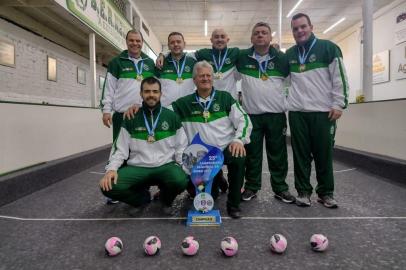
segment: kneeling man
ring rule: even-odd
[[[124,119],[117,139],[113,144],[105,175],[100,182],[100,187],[104,195],[115,200],[121,201],[133,206],[139,206],[150,201],[150,195],[147,189],[152,185],[158,185],[161,191],[160,199],[164,207],[164,212],[168,213],[175,197],[187,188],[187,176],[179,165],[182,159],[182,154],[188,143],[186,135],[179,117],[172,111],[162,107],[160,103],[161,91],[161,84],[156,78],[150,77],[142,80],[140,93],[143,100],[142,106],[133,119]],[[126,159],[128,164],[121,167]]]

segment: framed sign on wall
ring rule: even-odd
[[[57,63],[56,58],[55,58],[48,56],[47,59],[47,79],[50,81],[57,81]]]
[[[77,70],[77,82],[80,84],[86,85],[86,70],[83,69],[78,67]]]
[[[10,42],[0,39],[0,65],[8,66],[11,67],[15,67],[15,45]]]

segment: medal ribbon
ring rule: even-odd
[[[138,63],[136,63],[133,59],[135,58],[130,59],[133,61],[137,74],[138,75],[142,75],[143,65],[144,65],[143,60],[142,58],[139,62],[141,62],[140,68],[138,68]]]
[[[300,64],[305,64],[307,58],[312,48],[316,42],[316,38],[315,38],[310,46],[308,52],[307,50],[307,54],[305,49],[303,45],[302,48],[303,46],[303,55],[300,51],[299,47],[297,48],[298,52],[298,56]]]
[[[152,118],[151,120],[152,126],[152,130],[147,120],[147,118],[145,114],[145,111],[143,111],[143,114],[145,125],[147,129],[148,133],[150,136],[154,136],[154,132],[155,130],[160,117],[160,115],[162,111],[162,107],[161,105],[160,110],[154,122]]]
[[[182,77],[182,75],[185,65],[186,60],[186,56],[185,54],[183,62],[180,68],[180,63],[178,61],[174,60],[172,60],[172,62],[175,68],[177,73],[177,77],[180,78]]]
[[[275,57],[273,57],[269,59],[267,59],[264,61],[260,62],[260,56],[258,55],[254,52],[255,59],[257,60],[260,70],[261,74],[263,74],[267,75],[266,73],[266,69],[268,65],[269,60],[270,60]],[[264,67],[263,65],[262,67],[262,63],[265,63]]]
[[[210,96],[210,101],[205,103],[204,105],[202,102],[201,103],[197,94],[195,96],[196,100],[199,104],[204,110],[205,111],[209,111],[209,109],[214,99],[215,91],[216,90],[213,90]]]
[[[216,69],[216,72],[220,72],[225,62],[227,56],[228,50],[228,48],[227,48],[222,59],[221,58],[221,50],[219,50],[218,63],[217,62],[214,55],[214,51],[212,54],[212,58]]]

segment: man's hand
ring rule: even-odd
[[[246,156],[246,151],[243,144],[239,142],[232,142],[229,146],[229,150],[231,153],[233,157],[242,157]]]
[[[112,181],[114,184],[118,184],[117,183],[118,176],[117,171],[110,170],[106,172],[105,176],[101,179],[99,184],[102,190],[104,191],[108,191],[112,189]]]
[[[156,60],[156,64],[155,62],[157,68],[160,69],[162,69],[164,62],[164,55],[161,53],[160,53]]]
[[[112,118],[111,113],[103,113],[103,115],[102,119],[103,123],[106,127],[110,128],[110,127],[112,124]]]
[[[335,109],[331,109],[331,111],[329,113],[328,117],[331,121],[336,120],[340,118],[342,114],[342,111]]]
[[[139,108],[139,106],[133,105],[125,112],[124,111],[123,118],[124,119],[129,119],[129,120],[134,118],[134,115],[138,112]]]

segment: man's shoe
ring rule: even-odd
[[[307,207],[311,206],[311,204],[310,195],[306,194],[299,194],[297,198],[296,196],[296,205],[303,207]]]
[[[117,204],[120,202],[118,200],[114,200],[110,198],[107,198],[106,203],[108,205],[112,205]]]
[[[326,207],[329,208],[336,208],[338,207],[337,202],[332,195],[324,195],[319,197],[317,201],[322,204]]]
[[[275,198],[282,201],[282,202],[290,204],[290,203],[294,203],[296,200],[296,198],[288,191],[282,191],[284,192],[275,193]]]
[[[242,217],[241,213],[241,209],[237,207],[235,207],[227,206],[227,212],[230,217],[234,219],[238,219]]]
[[[257,191],[253,191],[249,189],[245,189],[241,196],[241,199],[244,201],[249,201],[257,196],[257,194],[256,196]]]

